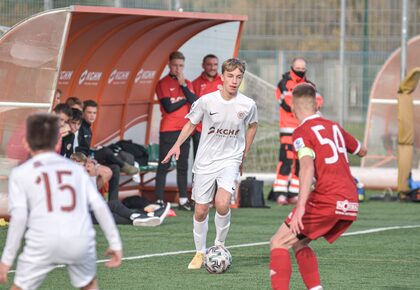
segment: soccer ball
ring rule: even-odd
[[[221,246],[213,246],[209,248],[208,248],[206,252],[205,260],[204,261],[204,265],[208,272],[210,273],[214,273],[218,274],[223,273],[228,270],[231,265],[232,261],[232,257],[230,253],[225,247]]]

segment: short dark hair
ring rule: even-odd
[[[218,59],[218,57],[216,55],[212,54],[208,54],[205,56],[204,57],[202,61],[203,65],[205,63],[207,59],[213,58]]]
[[[83,113],[79,110],[74,108],[70,109],[72,110],[72,116],[71,120],[74,121],[82,121],[83,117]]]
[[[70,118],[72,118],[72,109],[68,104],[64,103],[60,103],[59,105],[58,103],[54,109],[54,111],[56,114],[63,113],[69,117]]]
[[[169,56],[169,61],[176,59],[180,59],[185,61],[185,57],[183,53],[179,51],[176,51],[172,52]]]
[[[26,139],[29,146],[31,150],[35,151],[42,150],[54,150],[59,138],[59,119],[57,116],[47,113],[36,113],[31,115],[27,118],[26,127]]]
[[[98,105],[94,100],[88,99],[90,100],[85,100],[83,103],[83,112],[85,111],[87,107],[95,107],[95,109]]]
[[[246,69],[246,65],[245,61],[236,58],[232,58],[223,62],[222,67],[222,74],[226,71],[231,72],[235,70],[237,68],[243,73],[245,73]]]
[[[80,99],[74,96],[72,96],[67,99],[65,103],[69,105],[71,107],[72,107],[76,104],[83,108],[83,101]]]

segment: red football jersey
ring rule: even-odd
[[[206,94],[211,93],[222,88],[223,84],[223,83],[219,74],[213,79],[215,80],[209,80],[203,73],[192,82],[194,91],[197,96],[200,97]]]
[[[357,191],[354,179],[350,171],[347,153],[356,154],[360,151],[361,145],[357,140],[338,125],[338,124],[323,118],[318,115],[314,115],[305,119],[296,129],[293,134],[294,149],[298,152],[304,148],[310,148],[314,153],[314,162],[316,183],[314,189],[309,196],[308,203],[312,209],[321,211],[324,215],[333,215],[337,218],[355,220],[358,212],[358,198]]]
[[[220,75],[218,75],[213,79],[215,80],[210,80],[205,76],[204,71],[200,76],[195,79],[192,83],[195,94],[199,97],[203,96],[203,95],[211,93],[215,91],[220,90],[223,88],[223,82],[221,79]],[[202,130],[202,126],[201,122],[197,125],[196,130],[199,132],[203,131]]]
[[[181,131],[183,127],[188,121],[185,117],[188,113],[190,109],[190,104],[186,103],[180,108],[171,113],[167,113],[162,106],[160,106],[162,117],[160,125],[160,132]],[[159,81],[156,87],[156,93],[159,100],[165,98],[170,98],[172,104],[180,101],[186,99],[186,98],[179,84],[177,79],[168,75]],[[190,81],[186,80],[186,83],[190,91],[194,92],[192,85]]]

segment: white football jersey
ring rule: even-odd
[[[216,172],[224,168],[229,165],[241,165],[243,154],[245,147],[245,136],[249,124],[258,122],[257,117],[257,110],[256,103],[251,99],[240,93],[234,98],[230,100],[224,100],[219,90],[200,97],[192,106],[190,112],[186,117],[194,124],[198,124],[202,120],[202,130],[198,149],[193,168],[193,173],[200,174],[208,174]]]
[[[88,207],[98,202],[104,202],[88,175],[83,167],[55,153],[50,152],[37,155],[12,171],[9,182],[9,209],[10,213],[15,208],[22,208],[28,210],[27,230],[25,236],[27,245],[46,245],[50,241],[69,239],[85,238],[94,239],[95,233]]]

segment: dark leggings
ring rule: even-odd
[[[103,147],[95,152],[95,159],[101,164],[109,166],[109,165],[116,164],[121,167],[125,166],[124,165],[124,160],[123,160],[119,157],[114,155],[114,153],[111,149],[107,147]]]
[[[107,203],[108,206],[117,225],[118,224],[132,224],[132,220],[130,218],[131,214],[135,213],[134,212],[134,211],[128,208],[118,200],[112,200]],[[98,222],[96,218],[93,214],[91,214],[93,223],[98,225]]]
[[[157,198],[163,200],[164,191],[166,183],[166,176],[171,162],[163,164],[161,162],[175,143],[181,131],[175,131],[173,132],[160,132],[159,153],[159,163],[156,175],[156,179],[155,194]],[[176,163],[177,173],[177,183],[180,197],[187,197],[187,179],[188,163],[190,144],[190,136],[181,146],[180,150],[180,154],[179,158]]]

